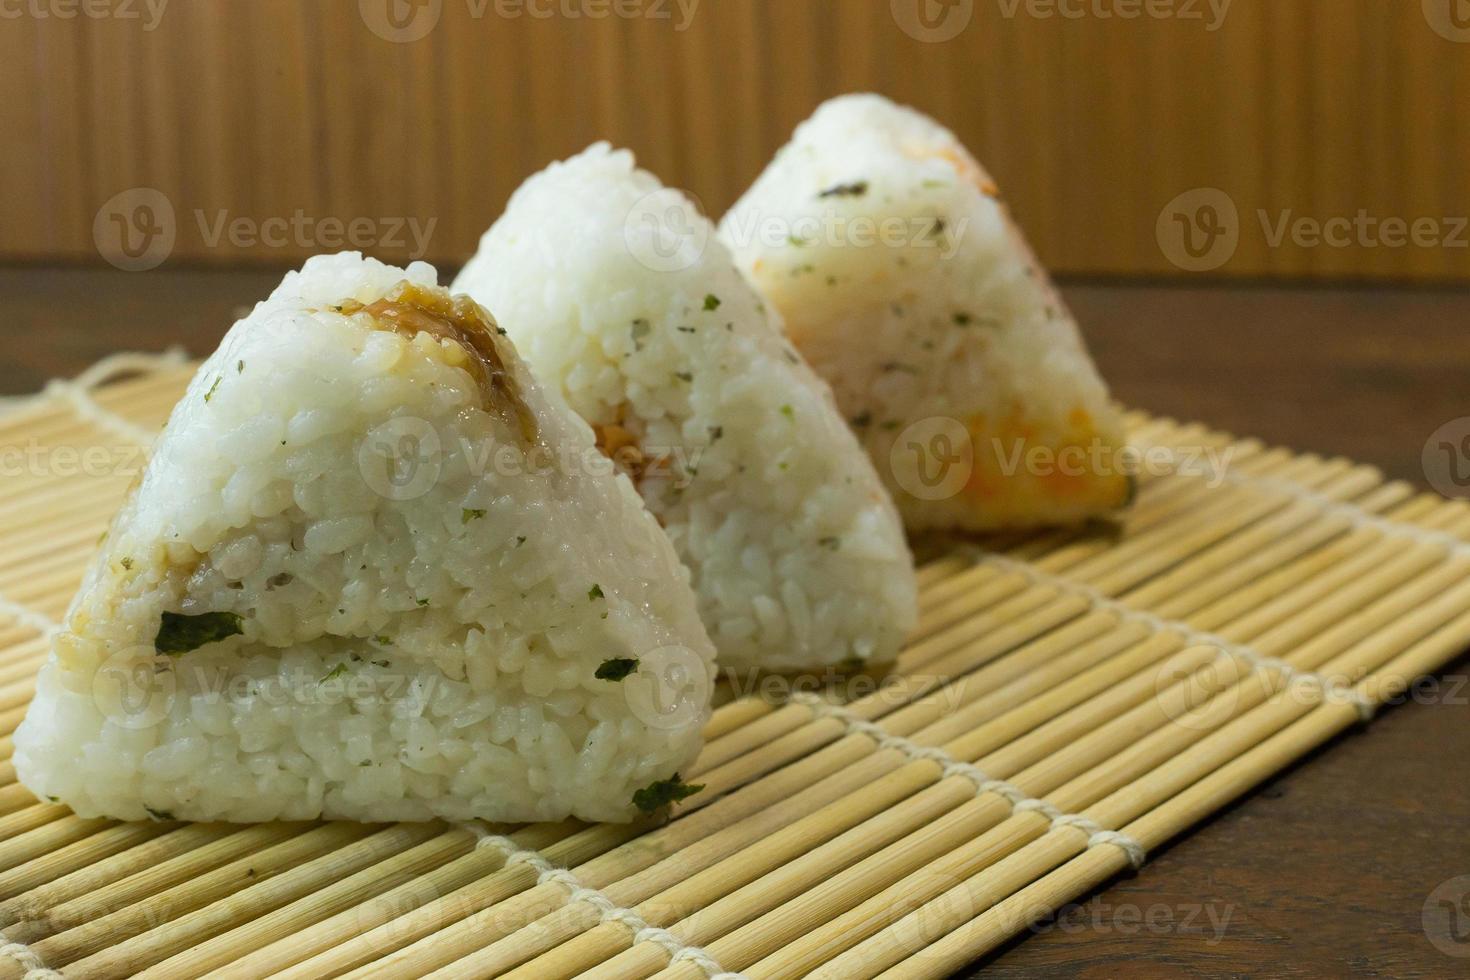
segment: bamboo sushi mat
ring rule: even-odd
[[[1470,645],[1470,505],[1423,494],[1347,460],[1300,455],[1173,421],[1132,415],[1131,440],[1152,462],[1124,525],[934,546],[921,567],[921,625],[894,672],[880,682],[851,680],[843,701],[769,685],[724,693],[688,780],[707,786],[664,821],[636,825],[192,824],[85,819],[34,798],[15,781],[11,746],[51,630],[99,537],[191,370],[180,357],[116,357],[0,415],[0,699],[0,977],[374,976],[650,977],[938,977],[971,963],[1045,915],[1145,861],[1148,853],[1322,743],[1372,717],[1374,708]],[[1230,454],[1223,474],[1192,465],[1207,451]]]

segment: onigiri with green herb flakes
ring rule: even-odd
[[[746,273],[783,317],[789,338],[835,391],[837,402],[883,474],[909,527],[982,530],[1079,521],[1126,505],[1133,487],[1123,458],[1124,424],[1086,350],[1077,325],[1007,212],[994,182],[952,133],[921,114],[874,95],[849,95],[826,102],[808,119],[721,223],[721,235]]]
[[[713,652],[677,555],[627,480],[603,465],[589,429],[556,396],[541,389],[483,309],[436,287],[434,270],[421,262],[402,270],[351,254],[311,259],[232,330],[194,378],[91,566],[40,673],[35,699],[15,737],[15,766],[25,786],[86,816],[241,821],[330,818],[376,821],[480,818],[497,821],[629,820],[653,801],[673,801],[692,790],[679,776],[697,755],[713,677]]]
[[[521,186],[453,286],[491,307],[539,378],[556,388],[597,433],[599,446],[628,472],[691,571],[703,618],[725,668],[785,670],[887,663],[895,658],[917,615],[913,565],[895,509],[872,466],[832,402],[831,392],[783,338],[779,323],[740,274],[708,222],[685,197],[636,168],[631,154],[599,144],[570,160],[553,165]]]

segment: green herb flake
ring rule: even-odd
[[[693,334],[697,332],[696,327],[682,325],[675,328],[677,331],[690,334]]]
[[[636,671],[640,660],[633,658],[612,658],[602,662],[593,674],[596,679],[608,681],[620,681]]]
[[[846,183],[839,183],[820,192],[817,198],[842,197],[860,197],[868,191],[869,187],[867,180],[860,180]]]
[[[693,372],[681,371],[679,372],[675,372],[675,377],[682,381],[688,383],[693,381]]]
[[[824,537],[818,540],[818,545],[833,551],[839,550],[842,540],[838,537],[830,537]]]
[[[641,341],[648,336],[651,331],[651,324],[647,319],[639,318],[632,321],[631,336],[634,343],[635,350],[642,351],[642,345]]]
[[[322,683],[332,680],[347,673],[349,669],[345,663],[339,663],[320,679]]]
[[[222,382],[222,376],[217,376],[209,390],[205,394],[203,399],[205,403],[208,403]]]
[[[119,561],[124,570],[131,570],[134,566],[134,560],[130,557],[124,557]]]
[[[371,760],[364,760],[359,763],[359,767],[367,767],[373,764]]]
[[[145,805],[144,809],[153,820],[158,821],[172,821],[176,819],[170,810],[156,809]]]
[[[237,363],[237,373],[243,373],[245,366],[245,361],[240,359]]]
[[[643,813],[653,813],[659,809],[692,796],[705,788],[703,784],[685,784],[677,772],[671,778],[655,782],[633,794],[633,802]]]
[[[462,523],[468,524],[471,520],[482,519],[487,513],[486,509],[480,508],[464,508],[462,511]]]
[[[783,404],[780,408],[780,412],[788,419],[793,420],[795,415],[793,407],[789,404]]]
[[[516,540],[516,546],[519,547],[523,545],[527,541],[527,537],[523,535],[517,535]]]
[[[391,637],[384,635],[376,635],[373,640],[380,645],[391,645],[392,641]]]
[[[702,308],[706,311],[713,311],[719,308],[721,304],[721,300],[716,296],[712,294],[707,294],[704,299]]]
[[[429,604],[429,599],[425,598],[419,598],[415,600],[419,607],[427,607]]]
[[[969,312],[960,311],[953,314],[953,322],[958,326],[964,327],[970,325],[973,321],[973,317]]]
[[[872,424],[872,413],[866,410],[861,412],[850,420],[850,424],[855,428],[864,428]]]
[[[599,584],[594,583],[588,591],[588,595],[589,601],[594,601],[598,599],[604,598],[604,592]]]
[[[243,633],[243,618],[234,612],[211,612],[193,615],[163,612],[161,624],[155,639],[155,649],[159,653],[171,656],[177,656],[214,642]]]

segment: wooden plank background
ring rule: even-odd
[[[929,0],[698,0],[624,0],[150,0],[7,0],[0,11],[1,259],[100,262],[93,219],[117,193],[139,186],[161,190],[175,210],[177,235],[167,262],[289,262],[323,248],[318,231],[292,232],[284,246],[208,239],[217,218],[372,219],[378,255],[402,260],[414,244],[387,242],[393,219],[434,220],[427,258],[461,262],[522,178],[600,137],[628,146],[666,181],[691,189],[714,216],[730,204],[799,121],[825,96],[875,89],[930,112],[955,129],[994,171],[1045,261],[1064,273],[1470,280],[1470,185],[1470,0],[1232,0],[1161,0]],[[1204,273],[1182,271],[1156,229],[1171,200],[1199,186],[1222,189],[1239,212],[1237,249]],[[1319,221],[1362,214],[1371,219],[1431,220],[1433,242],[1390,247],[1352,231],[1344,247],[1288,239],[1274,246],[1266,229],[1286,216]],[[948,41],[910,37],[915,4],[964,26]],[[420,40],[386,41],[389,6],[415,30],[434,24]],[[1186,199],[1185,220],[1198,219],[1198,199]]]

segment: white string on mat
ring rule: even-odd
[[[0,595],[0,616],[7,616],[22,624],[35,630],[44,637],[48,637],[59,629],[60,624],[38,611]]]
[[[895,750],[912,760],[932,761],[940,765],[942,777],[960,776],[972,782],[978,795],[994,793],[1005,799],[1015,812],[1038,812],[1050,820],[1052,830],[1067,827],[1079,829],[1088,834],[1088,847],[1111,845],[1121,848],[1134,870],[1141,868],[1148,858],[1146,848],[1133,837],[1105,827],[1087,817],[1066,813],[1047,801],[1033,797],[1012,783],[991,777],[974,764],[957,759],[939,747],[923,745],[905,737],[890,733],[875,723],[861,718],[842,706],[832,703],[809,691],[795,691],[787,700],[808,707],[816,717],[837,719],[851,732],[867,736],[881,748]]]
[[[7,939],[0,933],[0,956],[17,964],[24,970],[23,980],[65,980],[60,972],[48,967],[37,953],[22,943]]]
[[[650,942],[662,947],[670,958],[670,965],[687,961],[696,966],[711,980],[748,980],[741,974],[724,970],[716,960],[702,948],[684,943],[678,936],[666,929],[651,925],[633,910],[618,905],[600,890],[587,887],[568,869],[553,864],[536,850],[523,848],[509,837],[493,833],[478,823],[470,822],[458,825],[477,837],[475,848],[491,848],[502,853],[507,866],[525,864],[537,872],[536,885],[555,883],[567,890],[569,902],[581,902],[591,906],[598,912],[600,923],[619,922],[631,932],[635,943]]]
[[[1028,563],[969,547],[962,549],[974,555],[979,562],[1022,575],[1035,584],[1045,585],[1088,599],[1093,608],[1107,610],[1124,621],[1140,623],[1154,633],[1176,633],[1189,644],[1214,647],[1247,663],[1253,671],[1278,673],[1290,684],[1296,684],[1318,690],[1324,699],[1351,705],[1363,723],[1373,720],[1379,706],[1373,699],[1341,680],[1300,668],[1283,659],[1266,655],[1248,646],[1196,628],[1182,621],[1169,619],[1130,606],[1089,585],[1046,572]]]
[[[69,406],[79,417],[117,436],[146,448],[153,444],[156,434],[98,403],[92,396],[93,391],[112,380],[130,374],[150,374],[169,367],[181,367],[188,363],[188,356],[181,347],[174,347],[160,354],[131,352],[112,355],[97,362],[73,379],[51,379],[39,394],[0,401],[0,411],[10,411],[46,401],[60,402]]]
[[[1315,506],[1327,513],[1345,518],[1354,529],[1367,528],[1375,530],[1386,536],[1413,541],[1449,552],[1446,557],[1470,558],[1470,543],[1451,533],[1418,527],[1373,513],[1361,507],[1279,477],[1257,477],[1231,471],[1227,468],[1214,475],[1234,485],[1274,490]],[[1172,447],[1151,444],[1150,449],[1166,452],[1176,473],[1187,476],[1203,476],[1190,467],[1183,466],[1181,455]]]

